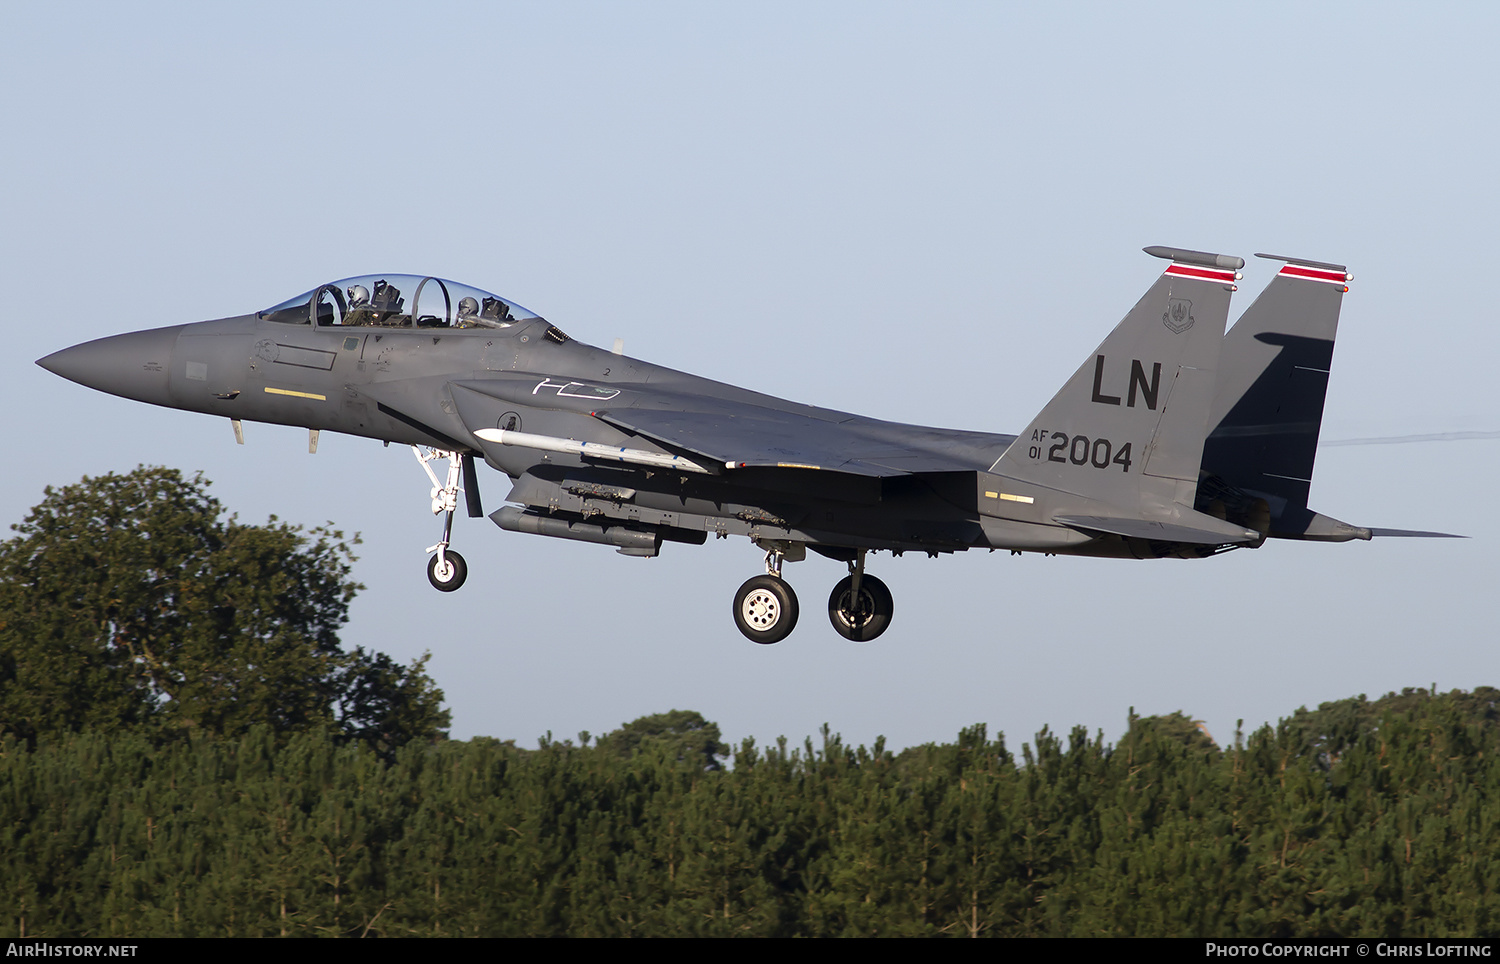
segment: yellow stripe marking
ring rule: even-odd
[[[999,498],[1002,500],[1011,501],[1028,504],[1034,503],[1034,497],[1017,495],[1006,493],[1000,493]]]
[[[986,497],[994,499],[999,497],[997,492],[988,490],[984,493]]]
[[[819,470],[821,466],[800,463],[784,462],[778,462],[776,466],[786,468],[799,468],[804,469]]]
[[[324,401],[328,400],[324,394],[309,393],[268,387],[264,387],[265,393]]]

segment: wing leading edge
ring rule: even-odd
[[[508,374],[502,377],[452,382],[461,420],[475,434],[496,429],[489,406],[472,404],[473,396],[584,415],[623,434],[647,441],[711,469],[772,468],[827,471],[869,478],[884,478],[934,472],[977,471],[1012,442],[1012,436],[927,428],[881,421],[828,410],[808,409],[818,417],[737,400],[658,390],[641,384],[599,387],[554,376]]]
[[[790,413],[744,406],[742,411],[721,413],[635,409],[594,412],[596,418],[621,430],[710,459],[729,468],[781,468],[832,471],[877,478],[929,472],[975,471],[976,465],[940,453],[916,449],[878,435],[879,428],[857,419],[852,423],[832,423]]]

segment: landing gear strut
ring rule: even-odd
[[[850,575],[836,584],[829,598],[828,609],[830,621],[837,632],[847,639],[858,642],[867,642],[881,635],[889,625],[893,612],[893,598],[887,586],[880,579],[864,573],[865,550],[858,550],[857,559],[849,563]]]
[[[772,548],[766,554],[766,574],[750,578],[739,589],[734,598],[733,613],[737,627],[751,641],[761,644],[772,644],[784,639],[795,627],[799,613],[798,600],[790,585],[781,578],[781,569],[785,551]]]
[[[430,553],[437,552],[428,563],[428,577],[432,586],[440,591],[451,592],[461,587],[467,578],[467,563],[460,554],[449,549],[454,514],[463,471],[464,456],[454,451],[434,449],[425,452],[414,444],[411,449],[433,483],[431,494],[433,514],[445,514],[441,541],[425,550]],[[446,459],[448,463],[446,481],[441,484],[429,463],[438,459]]]

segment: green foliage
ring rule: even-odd
[[[1182,714],[1135,720],[1118,746],[1076,728],[1065,738],[1044,730],[1016,756],[976,725],[952,742],[902,751],[848,746],[827,729],[801,746],[740,744],[732,767],[711,772],[648,737],[628,756],[609,738],[592,747],[548,740],[531,752],[492,739],[405,745],[388,756],[315,729],[284,736],[258,725],[231,739],[196,733],[162,745],[137,732],[72,734],[36,743],[0,737],[0,845],[9,871],[0,882],[0,936],[956,936],[1491,937],[1500,932],[1500,859],[1490,844],[1500,820],[1500,728],[1487,710],[1489,691],[1390,695],[1345,732],[1335,760],[1307,742],[1305,712],[1218,750]]]
[[[1122,749],[1157,740],[1176,741],[1191,749],[1216,754],[1218,747],[1201,720],[1193,719],[1180,711],[1160,716],[1138,717],[1131,711],[1129,729],[1121,745]]]
[[[1325,769],[1362,736],[1376,729],[1382,716],[1390,712],[1405,713],[1420,708],[1429,701],[1440,698],[1463,716],[1475,722],[1493,724],[1500,722],[1500,690],[1490,687],[1477,687],[1472,693],[1456,690],[1439,698],[1435,689],[1405,688],[1400,694],[1392,693],[1372,702],[1362,694],[1357,697],[1320,704],[1315,712],[1300,707],[1287,722],[1301,743],[1300,752],[1316,759]]]
[[[360,646],[350,653],[340,654],[330,680],[333,696],[333,713],[339,729],[347,736],[364,743],[390,761],[395,750],[410,740],[429,740],[445,737],[450,718],[448,711],[442,708],[443,694],[425,670],[431,654],[426,653],[404,668],[384,653],[367,652]]]
[[[419,661],[408,667],[395,666],[385,655],[341,651],[338,636],[359,585],[349,577],[354,556],[342,533],[322,528],[307,531],[272,520],[263,526],[244,525],[225,513],[201,476],[186,481],[176,470],[143,466],[125,475],[111,474],[45,492],[45,499],[15,529],[19,535],[0,545],[0,731],[29,740],[71,732],[137,729],[161,740],[200,731],[234,737],[262,724],[279,733],[333,725],[386,751],[410,738],[435,738],[448,721],[438,692]]]
[[[721,742],[721,735],[717,724],[705,720],[699,712],[674,710],[665,713],[649,715],[623,725],[620,729],[600,737],[596,745],[627,760],[640,752],[658,752],[673,760],[708,770],[721,770],[720,758],[728,755],[729,747]]]

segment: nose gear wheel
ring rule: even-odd
[[[448,550],[440,554],[432,556],[427,567],[428,577],[432,586],[440,591],[449,592],[455,591],[463,585],[467,576],[467,565],[463,557],[455,551]]]

